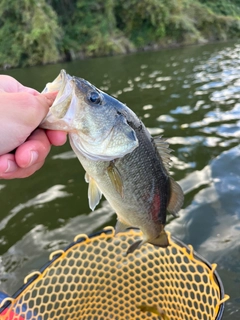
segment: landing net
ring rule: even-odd
[[[169,235],[170,246],[166,249],[155,247],[149,244],[144,245],[133,253],[126,256],[126,251],[132,243],[141,238],[141,232],[137,230],[130,230],[115,236],[113,228],[109,227],[92,236],[80,235],[75,238],[73,243],[62,251],[53,252],[50,256],[50,261],[38,272],[31,274],[25,279],[25,283],[12,298],[5,299],[2,303],[0,311],[0,319],[7,320],[20,320],[24,319],[35,320],[55,319],[68,320],[74,319],[99,320],[136,320],[147,319],[180,320],[209,320],[222,318],[224,303],[228,296],[224,295],[224,290],[220,278],[215,270],[216,266],[210,264],[193,251],[192,246],[187,246]]]

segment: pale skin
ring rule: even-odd
[[[63,145],[66,141],[66,133],[61,131],[55,131],[39,129],[38,126],[47,114],[56,96],[57,92],[42,94],[31,88],[24,86],[12,77],[4,75],[0,75],[0,179],[5,179],[24,178],[31,175],[42,167],[49,152],[52,145],[58,146]]]

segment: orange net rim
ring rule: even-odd
[[[69,250],[76,245],[82,243],[88,239],[90,240],[98,237],[102,235],[111,237],[115,236],[115,229],[112,227],[106,227],[104,229],[89,235],[83,234],[77,235],[74,239],[65,249],[56,251],[51,253],[49,257],[49,261],[42,266],[38,271],[32,273],[25,277],[23,285],[10,297],[4,299],[0,305],[0,315],[4,313],[11,305],[33,282],[37,280],[39,276],[43,274],[46,270],[49,267],[58,259]],[[195,251],[191,245],[187,245],[180,240],[170,234],[170,232],[167,232],[170,246],[173,245],[177,245],[183,254],[188,256],[191,260],[195,259],[207,266],[214,281],[219,290],[220,298],[219,296],[220,301],[218,305],[218,309],[215,320],[221,320],[224,312],[225,306],[225,301],[230,297],[227,295],[225,295],[224,288],[223,284],[219,275],[216,270],[217,264],[212,264]],[[141,233],[140,229],[130,228],[126,231],[128,232]],[[124,232],[118,234],[119,236],[124,234]]]

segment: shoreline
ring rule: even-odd
[[[201,41],[197,43],[193,43],[187,44],[182,43],[160,44],[162,45],[156,44],[146,46],[142,48],[132,50],[121,53],[106,54],[100,55],[93,55],[89,56],[81,54],[80,53],[78,57],[71,59],[64,58],[54,62],[51,62],[43,64],[36,64],[31,66],[27,65],[28,66],[22,66],[14,67],[6,66],[2,68],[0,68],[1,71],[8,70],[25,69],[33,67],[37,67],[50,65],[54,65],[60,63],[65,63],[77,61],[81,61],[99,58],[109,57],[124,56],[125,56],[137,53],[154,52],[163,51],[163,50],[183,48],[198,46],[202,46],[210,44],[219,44],[239,42],[240,44],[240,39],[229,39],[225,40],[219,40]]]

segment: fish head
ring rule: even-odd
[[[138,145],[138,140],[135,131],[131,126],[127,120],[126,114],[131,111],[124,104],[97,88],[87,81],[81,78],[69,76],[64,70],[51,84],[47,84],[44,92],[58,90],[58,94],[47,116],[42,123],[41,127],[53,130],[63,130],[69,133],[71,145],[76,153],[80,152],[84,156],[92,160],[97,160],[110,161],[123,156],[133,151]]]

